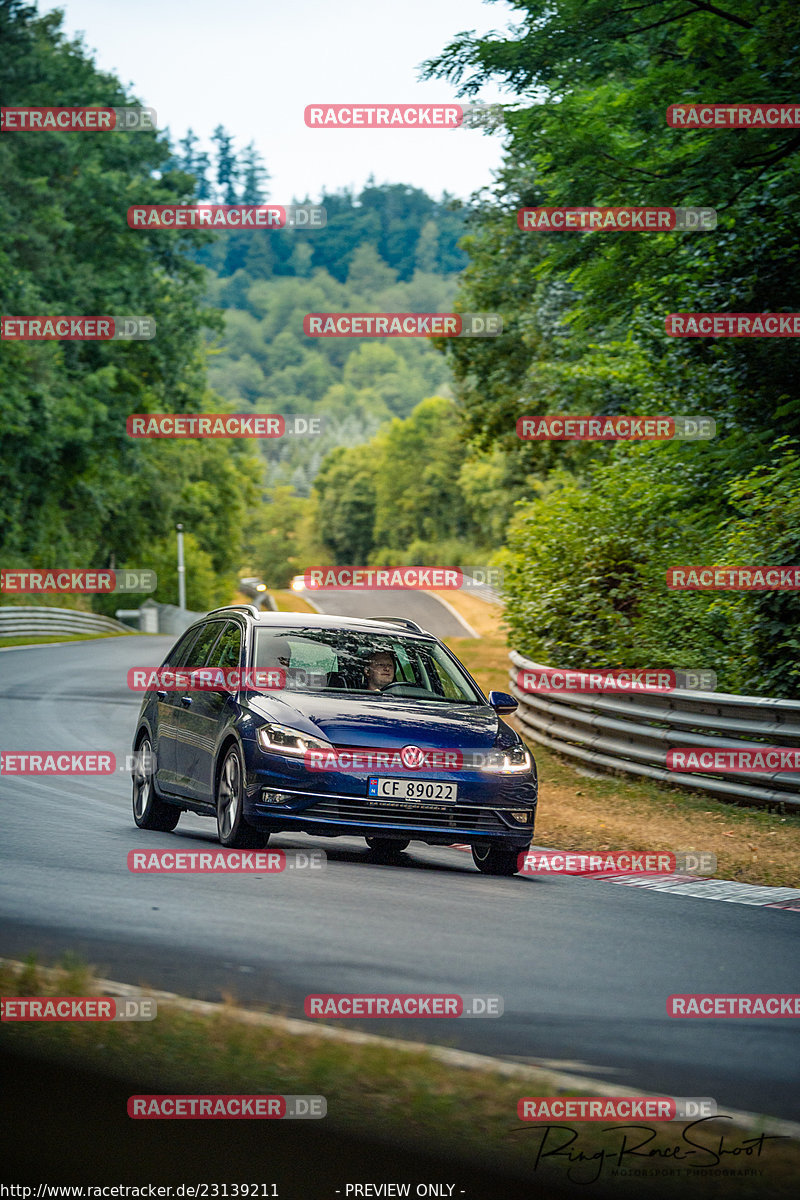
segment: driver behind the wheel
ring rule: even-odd
[[[395,680],[395,665],[393,657],[389,652],[375,652],[369,656],[365,666],[366,684],[369,691],[379,691]]]

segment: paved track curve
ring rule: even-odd
[[[185,814],[174,834],[142,833],[131,821],[129,779],[123,772],[104,778],[0,777],[0,954],[19,958],[34,950],[48,963],[66,950],[78,951],[105,976],[214,1000],[233,992],[244,1004],[274,1006],[300,1016],[307,992],[444,992],[501,994],[506,1010],[501,1020],[363,1021],[361,1029],[438,1042],[520,1061],[539,1062],[662,1094],[714,1097],[723,1106],[800,1120],[799,1021],[786,1019],[676,1021],[666,1018],[666,997],[675,992],[800,992],[796,914],[556,877],[497,879],[478,875],[469,856],[453,849],[412,846],[397,866],[377,865],[360,840],[277,836],[276,847],[321,848],[329,855],[325,872],[240,877],[131,875],[125,862],[133,848],[205,848],[216,844],[213,823]],[[112,750],[122,763],[129,749],[140,698],[125,687],[128,667],[158,663],[173,638],[120,638],[0,652],[0,722],[5,750]]]
[[[337,589],[302,590],[299,594],[320,611],[327,614],[357,617],[392,616],[402,616],[415,621],[423,628],[440,638],[474,636],[470,628],[464,624],[456,613],[440,602],[438,598],[424,591],[410,590],[372,589],[366,591],[350,591]]]

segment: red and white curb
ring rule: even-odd
[[[636,874],[609,873],[586,871],[559,872],[560,878],[565,875],[670,893],[678,895],[800,912],[800,889],[785,887],[771,887],[707,878],[695,875],[662,873]],[[531,846],[531,850],[550,853],[565,853],[550,847]],[[470,846],[456,845],[454,849],[470,853]]]

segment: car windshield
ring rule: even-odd
[[[287,689],[341,692],[373,695],[379,700],[383,697],[472,704],[485,704],[465,674],[435,640],[409,635],[312,628],[270,628],[256,629],[254,668],[258,671],[285,670]]]

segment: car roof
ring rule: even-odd
[[[259,611],[252,605],[235,605],[216,609],[206,614],[202,620],[238,614],[249,616],[254,628],[309,628],[349,630],[364,632],[413,636],[438,641],[434,635],[407,618],[396,617],[357,618],[318,613]]]

